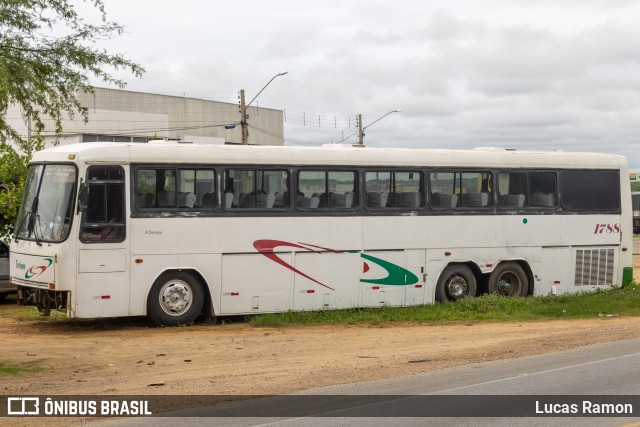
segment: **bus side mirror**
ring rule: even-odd
[[[81,183],[80,186],[78,198],[77,212],[85,212],[87,209],[88,200],[89,196],[89,190],[88,186],[84,183]]]

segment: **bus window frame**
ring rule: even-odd
[[[618,193],[616,198],[619,202],[619,206],[615,210],[599,209],[587,209],[567,208],[565,204],[562,189],[564,185],[564,176],[566,172],[606,172],[615,173],[617,177],[616,183],[620,184],[620,170],[612,169],[563,169],[558,171],[557,189],[559,196],[557,203],[558,208],[565,212],[570,212],[576,214],[582,214],[586,215],[591,214],[605,214],[618,215],[622,214],[622,189],[620,185],[617,185]]]
[[[362,212],[366,214],[373,215],[379,214],[386,215],[392,214],[396,212],[400,213],[413,212],[423,212],[428,211],[428,201],[427,192],[428,184],[425,178],[428,174],[428,170],[420,167],[411,168],[407,167],[398,168],[396,167],[387,168],[381,167],[366,167],[360,169],[360,191],[362,195],[362,200],[361,204]],[[392,206],[368,206],[367,201],[368,193],[366,189],[367,184],[366,173],[388,173],[393,174],[391,178],[395,190],[395,173],[418,173],[420,176],[420,181],[418,193],[420,197],[420,205],[416,207]],[[396,194],[395,191],[387,194]]]
[[[96,225],[102,223],[89,223],[85,221],[89,213],[86,210],[82,212],[80,220],[79,233],[78,237],[80,242],[84,244],[100,244],[121,243],[125,241],[127,237],[127,233],[126,184],[126,170],[125,165],[119,164],[92,164],[87,166],[84,179],[84,185],[88,188],[92,186],[97,186],[101,185],[106,187],[109,185],[119,184],[121,187],[121,198],[120,202],[122,215],[122,222],[115,223],[107,222],[100,226]],[[122,175],[122,180],[101,180],[91,181],[87,179],[92,168],[120,168]],[[105,238],[101,237],[96,239],[88,239],[83,236],[85,227],[91,227],[98,229],[119,229],[123,232],[116,238]],[[102,230],[99,235],[101,236]]]
[[[130,208],[132,218],[152,217],[160,217],[168,213],[172,215],[180,216],[186,213],[198,216],[212,216],[220,212],[221,203],[219,191],[220,173],[218,165],[208,164],[199,164],[177,163],[172,164],[140,163],[130,164],[130,171],[131,175],[130,182]],[[177,179],[178,170],[204,170],[213,171],[213,177],[214,181],[213,186],[216,193],[215,196],[216,205],[212,208],[195,207],[191,208],[175,205],[177,206],[162,206],[140,207],[137,189],[138,179],[138,172],[141,170],[175,170]],[[157,198],[157,192],[153,194]]]
[[[495,169],[487,169],[475,168],[471,169],[463,168],[457,168],[440,167],[436,168],[431,168],[426,171],[427,181],[427,205],[430,211],[435,213],[458,214],[466,213],[469,214],[477,212],[481,214],[485,214],[496,211],[497,202],[496,197],[497,191],[497,183],[496,179],[497,173]],[[490,175],[489,183],[491,186],[491,191],[488,192],[488,204],[484,206],[440,206],[434,205],[433,191],[431,177],[435,173],[452,173],[456,174],[473,173],[483,174],[486,173]],[[454,189],[455,187],[455,174],[454,176]],[[450,193],[458,195],[463,193]],[[462,203],[459,199],[458,203]]]
[[[226,184],[226,171],[251,171],[256,172],[260,171],[265,172],[286,172],[286,187],[290,189],[291,185],[292,168],[287,166],[270,165],[266,167],[264,165],[256,164],[254,165],[237,165],[218,165],[220,178],[217,187],[222,203],[219,204],[221,208],[222,212],[226,212],[227,214],[238,215],[244,212],[259,213],[265,213],[276,212],[281,213],[290,211],[290,194],[288,194],[289,199],[289,203],[282,206],[268,208],[258,207],[246,207],[232,206],[228,208],[224,205],[224,198],[221,196],[227,193]],[[257,173],[253,178],[254,185],[257,184]],[[254,192],[258,191],[256,188]]]
[[[351,207],[340,207],[328,206],[330,207],[305,208],[299,207],[296,202],[296,197],[290,197],[291,201],[291,207],[293,211],[304,215],[313,214],[325,215],[329,214],[346,215],[352,215],[358,213],[362,214],[361,187],[363,183],[361,178],[363,169],[355,166],[347,167],[336,167],[332,165],[331,166],[322,168],[317,166],[308,167],[304,166],[297,166],[293,168],[293,190],[290,195],[294,194],[298,196],[299,186],[299,176],[301,172],[325,172],[325,194],[331,193],[328,190],[328,173],[333,172],[348,172],[354,174],[353,199]]]
[[[558,213],[563,211],[561,207],[560,198],[561,200],[560,185],[561,187],[560,179],[562,171],[570,169],[557,168],[552,169],[500,169],[495,171],[495,181],[496,208],[499,213],[521,212],[545,214]],[[499,202],[500,197],[498,176],[503,173],[522,173],[526,174],[526,205],[519,207],[511,207],[501,206]],[[555,175],[554,206],[530,206],[529,203],[531,196],[531,180],[530,173],[551,173]],[[567,213],[573,213],[576,211],[570,210],[563,210]]]

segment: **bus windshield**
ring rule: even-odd
[[[76,177],[76,169],[73,165],[53,164],[40,164],[29,166],[23,197],[16,224],[15,239],[33,239],[37,241],[54,242],[61,242],[67,238],[71,223]]]

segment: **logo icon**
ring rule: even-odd
[[[47,265],[31,266],[25,273],[25,279],[29,279],[33,277],[38,276],[45,272],[48,267],[52,265],[54,259],[50,258],[43,258],[45,259],[43,260],[47,262]]]
[[[8,397],[7,400],[7,415],[39,415],[39,397]]]

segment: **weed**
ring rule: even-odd
[[[640,316],[640,285],[634,282],[630,285],[609,290],[598,290],[594,292],[554,296],[541,296],[522,298],[511,298],[498,295],[484,295],[477,298],[466,298],[458,301],[413,307],[397,307],[363,308],[340,310],[304,311],[257,315],[248,317],[246,321],[255,326],[265,326],[278,327],[292,325],[327,324],[367,324],[373,326],[383,326],[397,322],[412,322],[434,324],[456,322],[475,323],[479,321],[530,321],[539,320],[593,318],[613,315],[620,316]]]

